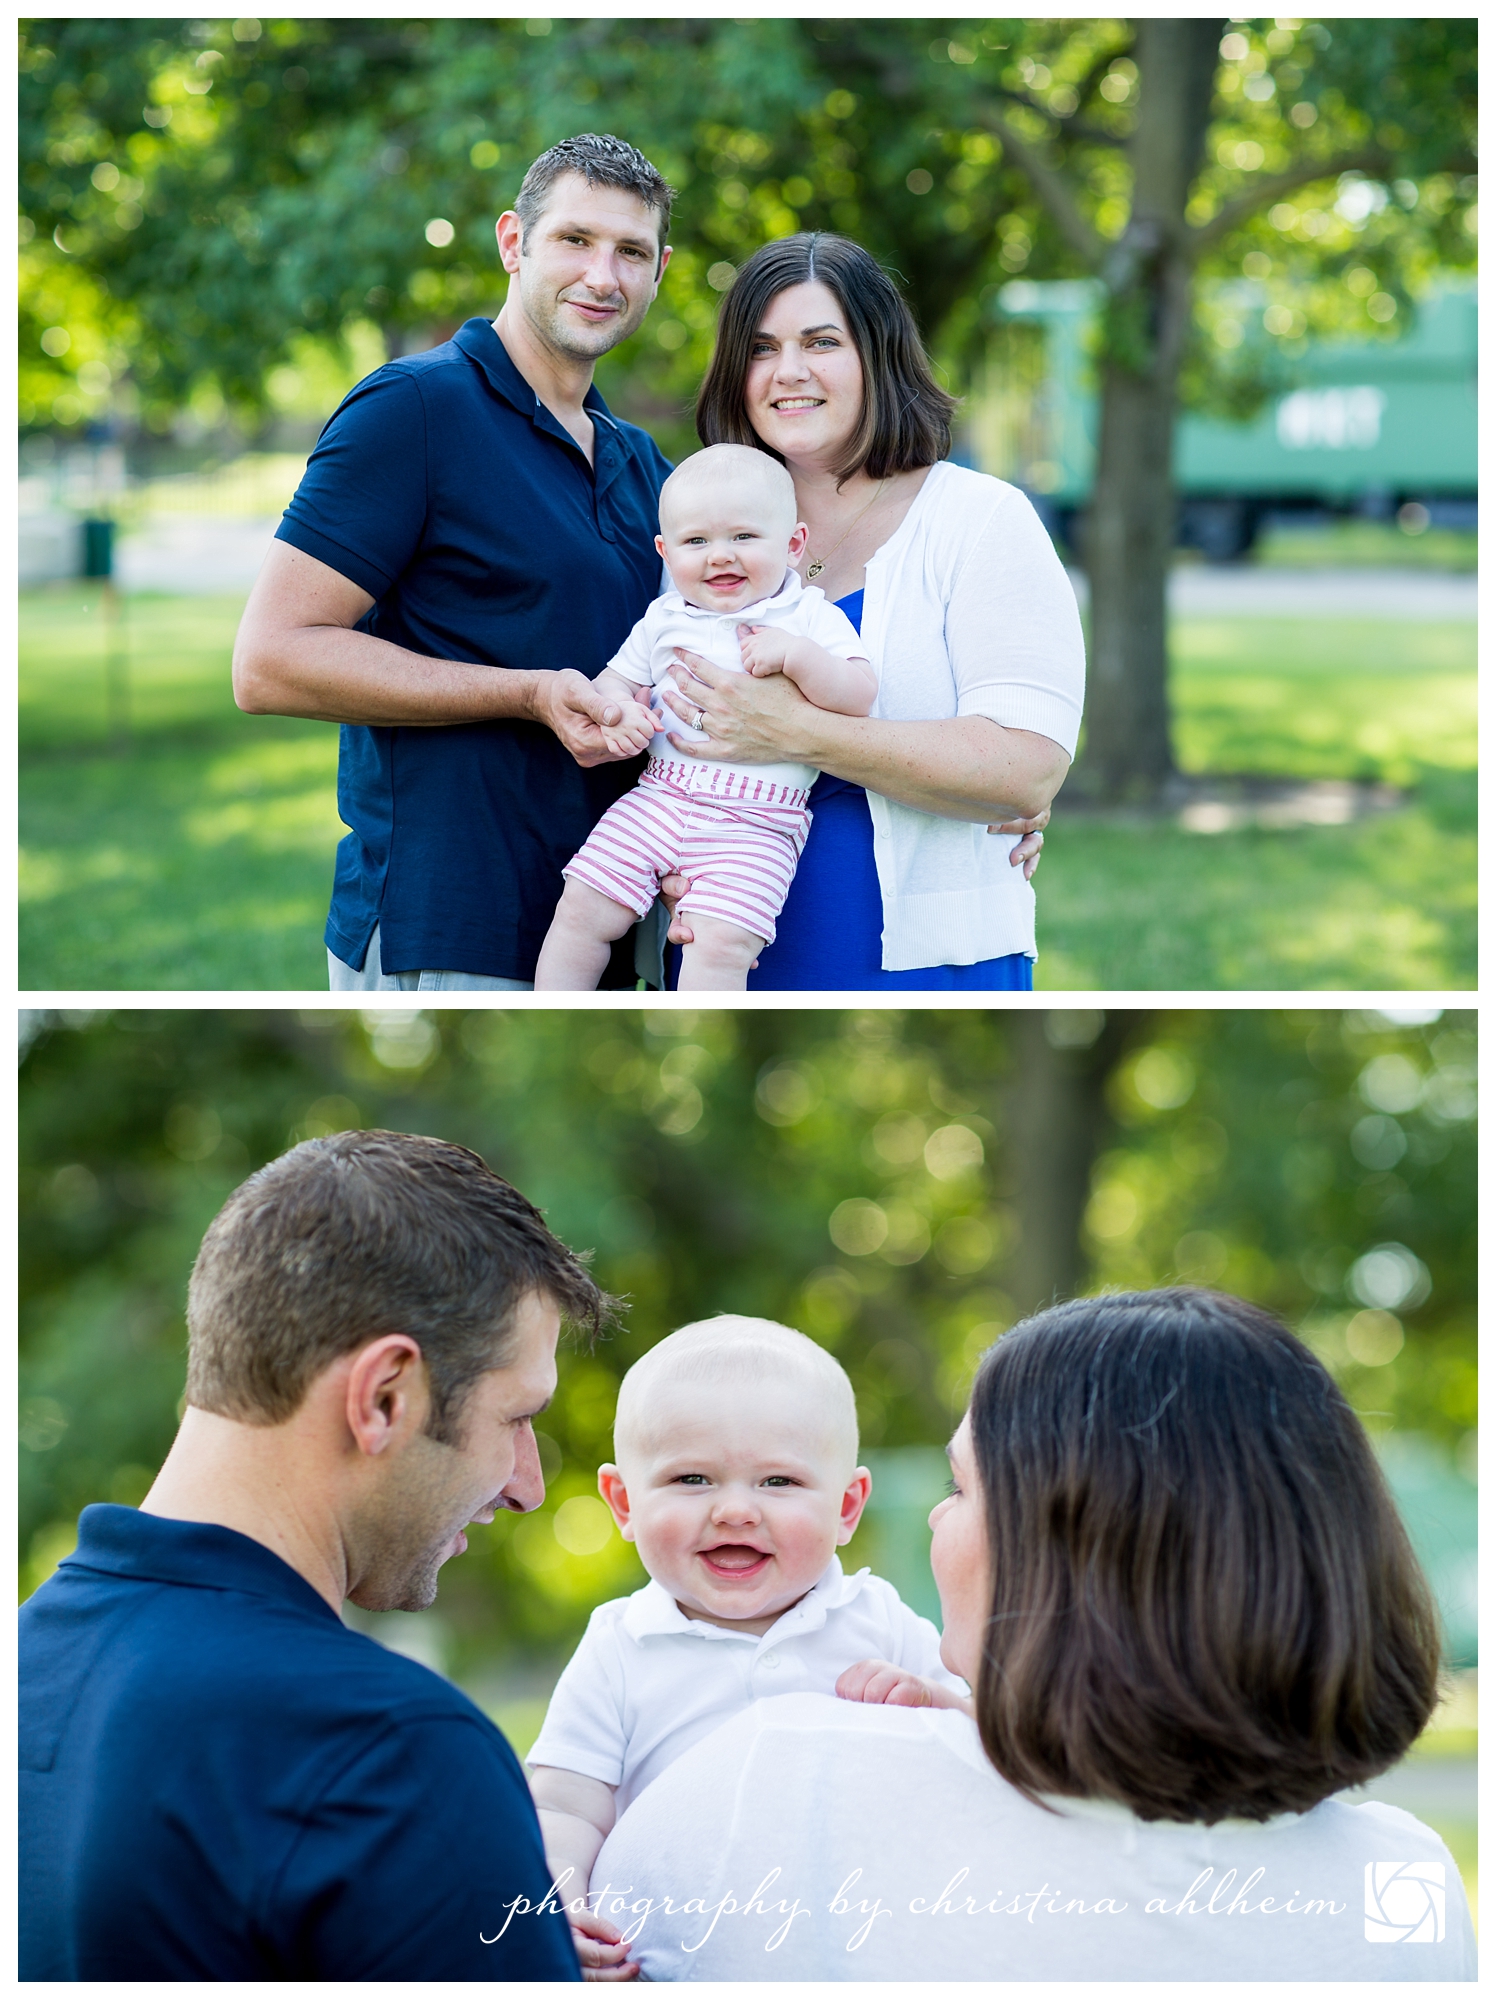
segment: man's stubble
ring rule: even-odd
[[[427,1609],[436,1601],[440,1571],[455,1533],[471,1519],[471,1508],[465,1498],[471,1487],[459,1453],[422,1435],[411,1443],[383,1482],[376,1497],[365,1506],[350,1537],[350,1572],[357,1579],[348,1594],[351,1602],[368,1611],[415,1611]]]

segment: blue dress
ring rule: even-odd
[[[747,976],[749,991],[856,991],[889,990],[959,991],[1032,990],[1032,960],[1023,952],[967,965],[939,965],[896,972],[881,968],[882,898],[875,864],[873,826],[863,787],[823,773],[809,794],[814,821],[778,924],[776,940],[761,953],[758,969]],[[860,589],[839,601],[839,607],[860,631],[864,594]]]

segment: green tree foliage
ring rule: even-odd
[[[1133,28],[1125,21],[228,21],[67,19],[24,23],[21,37],[22,397],[31,422],[76,421],[104,409],[113,382],[160,422],[205,378],[248,413],[263,405],[268,377],[306,335],[337,348],[349,324],[372,319],[392,349],[498,302],[492,223],[536,151],[588,123],[629,133],[681,186],[676,263],[649,329],[611,371],[637,406],[676,421],[706,358],[718,282],[761,241],[803,225],[851,232],[902,273],[927,329],[957,368],[978,349],[1004,279],[1092,270],[1129,226],[1130,140],[1141,94]],[[1212,294],[1186,377],[1191,395],[1245,408],[1312,330],[1395,330],[1432,266],[1473,261],[1473,22],[1233,23],[1215,77],[1209,131],[1189,207],[1206,275],[1236,280],[1235,294]],[[1059,223],[1038,204],[1045,191],[1067,208]]]
[[[620,1333],[591,1354],[570,1350],[545,1428],[550,1491],[539,1515],[473,1533],[473,1554],[444,1578],[442,1605],[464,1660],[567,1643],[593,1603],[638,1581],[633,1553],[605,1530],[594,1496],[622,1368],[674,1325],[727,1309],[784,1318],[831,1347],[852,1373],[870,1446],[940,1443],[959,1412],[977,1357],[1030,1304],[1067,1289],[1191,1280],[1228,1286],[1283,1313],[1323,1354],[1373,1428],[1408,1427],[1453,1446],[1475,1426],[1474,1017],[1400,1024],[1379,1014],[1216,1012],[1138,1014],[840,1011],[456,1012],[143,1012],[30,1019],[22,1073],[21,1544],[32,1585],[67,1548],[78,1509],[93,1500],[139,1501],[171,1440],[183,1384],[185,1279],[205,1225],[243,1175],[301,1138],[358,1125],[433,1132],[472,1145],[535,1200],[568,1243],[595,1250],[599,1279],[632,1302]],[[1076,1199],[1048,1222],[1033,1193],[1075,1179]],[[1032,1258],[1048,1229],[1049,1282]]]

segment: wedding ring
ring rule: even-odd
[[[698,733],[702,731],[705,714],[704,708],[698,707],[693,723],[693,729]]]

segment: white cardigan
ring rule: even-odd
[[[933,466],[897,532],[868,561],[861,634],[880,683],[874,715],[887,720],[925,720],[974,715],[1049,737],[1073,756],[1083,707],[1084,649],[1078,609],[1068,578],[1032,505],[1017,487],[943,461]],[[984,822],[963,823],[919,811],[868,792],[883,905],[882,962],[884,970],[970,964],[1016,952],[1036,956],[1033,890],[1008,859],[1015,837],[987,835]]]

